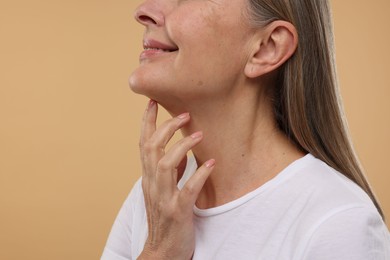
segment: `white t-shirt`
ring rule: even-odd
[[[321,161],[309,154],[290,165],[270,181],[253,191],[238,199],[221,206],[204,210],[194,207],[196,245],[193,260],[221,259],[248,260],[254,259],[275,260],[279,259],[312,260],[390,260],[390,236],[388,230],[370,199],[357,185]],[[113,226],[101,259],[106,260],[115,260],[136,259],[142,251],[147,235],[147,221],[141,184],[139,180],[124,203]],[[188,164],[186,171],[179,185],[180,188],[197,168],[194,158]]]

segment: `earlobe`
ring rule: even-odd
[[[250,78],[254,78],[259,77],[275,70],[287,61],[295,52],[298,44],[298,37],[296,29],[291,23],[284,21],[275,21],[264,28],[260,29],[261,31],[257,40],[253,47],[253,53],[249,59],[245,67],[245,75]]]

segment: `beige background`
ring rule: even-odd
[[[133,9],[142,1],[128,0],[107,1],[99,0],[35,0],[0,0],[0,230],[0,259],[98,259],[117,211],[140,173],[137,146],[140,120],[147,98],[134,95],[127,87],[127,78],[136,65],[141,47],[142,28],[132,20]],[[372,184],[390,220],[389,162],[390,104],[390,30],[390,2],[386,0],[376,0],[370,4],[362,0],[333,1],[336,35],[338,68],[346,110],[354,142]]]

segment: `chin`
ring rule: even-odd
[[[155,93],[159,87],[156,87],[157,85],[153,79],[152,75],[151,75],[147,73],[142,73],[142,71],[136,70],[131,75],[128,82],[130,88],[134,93],[146,96],[152,98],[151,96],[153,96],[157,93]]]
[[[129,78],[129,87],[134,93],[139,94],[154,100],[161,104],[172,94],[167,94],[172,92],[161,84],[162,80],[154,79],[152,75],[146,75],[135,71]]]
[[[209,92],[204,87],[200,88],[200,83],[191,87],[189,83],[179,84],[179,80],[173,81],[163,75],[156,73],[151,73],[139,68],[133,72],[129,78],[129,87],[134,93],[142,95],[154,100],[171,113],[182,112],[182,109],[190,104],[203,98],[204,92]],[[200,82],[198,81],[192,80],[192,82]],[[186,87],[182,87],[184,84]]]
[[[140,94],[142,94],[142,86],[143,84],[141,83],[142,81],[139,76],[136,75],[136,72],[133,72],[130,76],[128,80],[129,86],[131,90],[135,93]]]

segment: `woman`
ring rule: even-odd
[[[123,206],[112,228],[102,259],[386,259],[390,259],[389,233],[381,217],[382,212],[361,170],[347,135],[340,106],[334,67],[332,29],[328,2],[323,0],[146,0],[137,10],[135,16],[138,22],[145,26],[144,49],[140,57],[140,65],[130,77],[130,84],[133,91],[151,98],[143,118],[140,147],[143,170],[142,180],[138,181]],[[156,128],[157,108],[159,103],[174,117]],[[165,146],[178,129],[184,137],[169,149]],[[191,150],[195,156],[188,159],[186,155]]]

